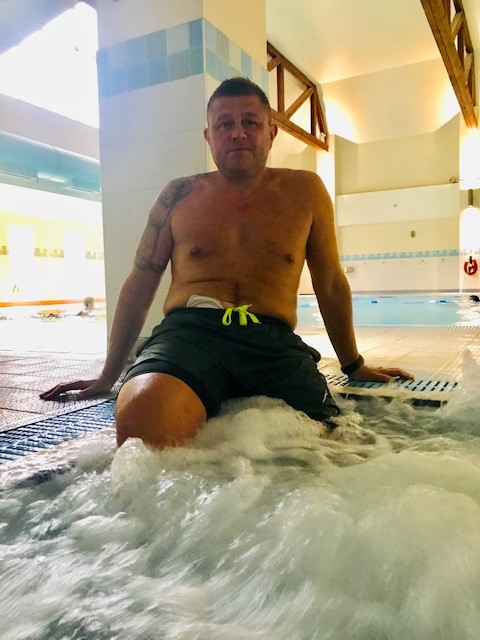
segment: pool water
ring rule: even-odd
[[[462,326],[480,326],[480,303],[470,302],[468,295],[417,295],[405,296],[389,295],[369,296],[357,295],[353,296],[353,310],[355,326]],[[315,296],[311,295],[300,295],[297,308],[298,324],[300,328],[311,328],[324,325]]]
[[[156,452],[131,439],[118,450],[95,435],[86,443],[76,442],[81,451],[75,467],[38,485],[16,484],[0,492],[1,640],[338,640],[479,640],[480,630],[480,366],[471,359],[465,363],[464,378],[447,405],[435,411],[419,410],[397,399],[389,403],[377,399],[363,403],[344,400],[335,440],[321,437],[319,424],[275,400],[262,398],[233,401],[201,431],[192,446]]]

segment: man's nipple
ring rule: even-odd
[[[190,256],[195,258],[200,257],[202,257],[203,253],[201,247],[197,246],[195,246],[190,249],[189,254]]]
[[[285,253],[287,254],[283,254],[283,258],[287,263],[292,264],[295,262],[295,257],[290,253]]]

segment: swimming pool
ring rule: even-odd
[[[354,325],[360,326],[480,326],[480,304],[471,302],[468,295],[440,294],[436,295],[374,295],[368,296],[354,294],[353,299]],[[315,296],[311,295],[300,295],[297,310],[299,327],[304,329],[323,326],[323,321],[320,314]]]
[[[2,640],[132,640],[370,640],[477,640],[480,635],[480,381],[479,366],[471,361],[465,384],[446,406],[436,411],[420,410],[399,402],[385,403],[377,399],[360,405],[341,399],[343,412],[336,441],[319,438],[318,424],[272,399],[235,400],[200,433],[192,447],[154,452],[132,439],[115,452],[114,440],[96,434],[74,444],[78,449],[76,465],[40,484],[17,483],[0,491],[0,552]]]

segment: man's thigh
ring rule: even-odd
[[[143,373],[129,379],[122,387],[117,398],[115,416],[117,435],[117,442],[119,446],[129,437],[141,438],[145,443],[158,447],[183,445],[194,437],[206,421],[206,411],[202,401],[188,385],[178,378],[162,373]]]

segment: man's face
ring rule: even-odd
[[[212,102],[208,115],[208,126],[205,130],[204,134],[212,153],[213,158],[220,172],[227,177],[238,178],[251,177],[262,171],[265,166],[268,154],[277,132],[277,127],[269,121],[269,113],[258,97],[247,95],[248,96],[219,97]]]

